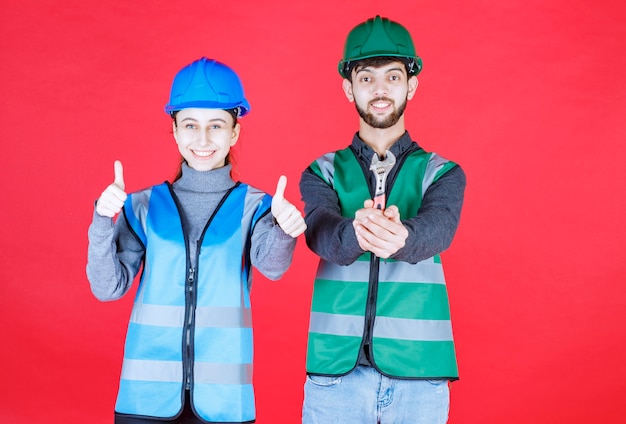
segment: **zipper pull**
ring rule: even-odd
[[[194,273],[195,271],[193,267],[190,267],[189,269],[188,280],[189,284],[192,284],[194,280]]]

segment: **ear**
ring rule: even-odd
[[[354,101],[354,96],[352,90],[352,83],[347,79],[343,79],[342,84],[342,86],[344,93],[349,101],[352,102]]]
[[[407,99],[411,100],[415,94],[418,84],[418,80],[416,76],[413,76],[409,78],[408,82],[408,86]]]
[[[173,136],[176,142],[177,143],[178,143],[177,136],[177,126],[175,120],[173,120],[172,123],[172,130]]]
[[[241,128],[240,123],[238,123],[233,127],[232,131],[230,145],[231,147],[235,145],[237,143],[240,133]]]

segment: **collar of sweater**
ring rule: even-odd
[[[182,162],[182,177],[173,183],[173,189],[180,190],[198,192],[222,192],[231,188],[235,183],[231,177],[231,165],[226,165],[222,167],[207,171],[198,171],[188,166],[187,162]]]

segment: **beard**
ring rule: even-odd
[[[359,115],[364,121],[365,123],[374,128],[380,129],[384,129],[389,128],[396,124],[400,118],[403,114],[407,104],[406,98],[401,105],[397,108],[388,116],[380,119],[376,117],[371,113],[363,109],[355,102],[355,105]],[[389,99],[385,98],[378,98],[371,101],[373,102],[381,100],[388,101],[393,103],[393,101]]]

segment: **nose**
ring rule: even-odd
[[[201,146],[205,146],[210,144],[210,139],[208,131],[202,131],[201,133],[199,142]]]
[[[373,88],[374,92],[374,95],[378,97],[386,96],[388,94],[388,90],[386,82],[384,79],[377,79],[374,84]]]

